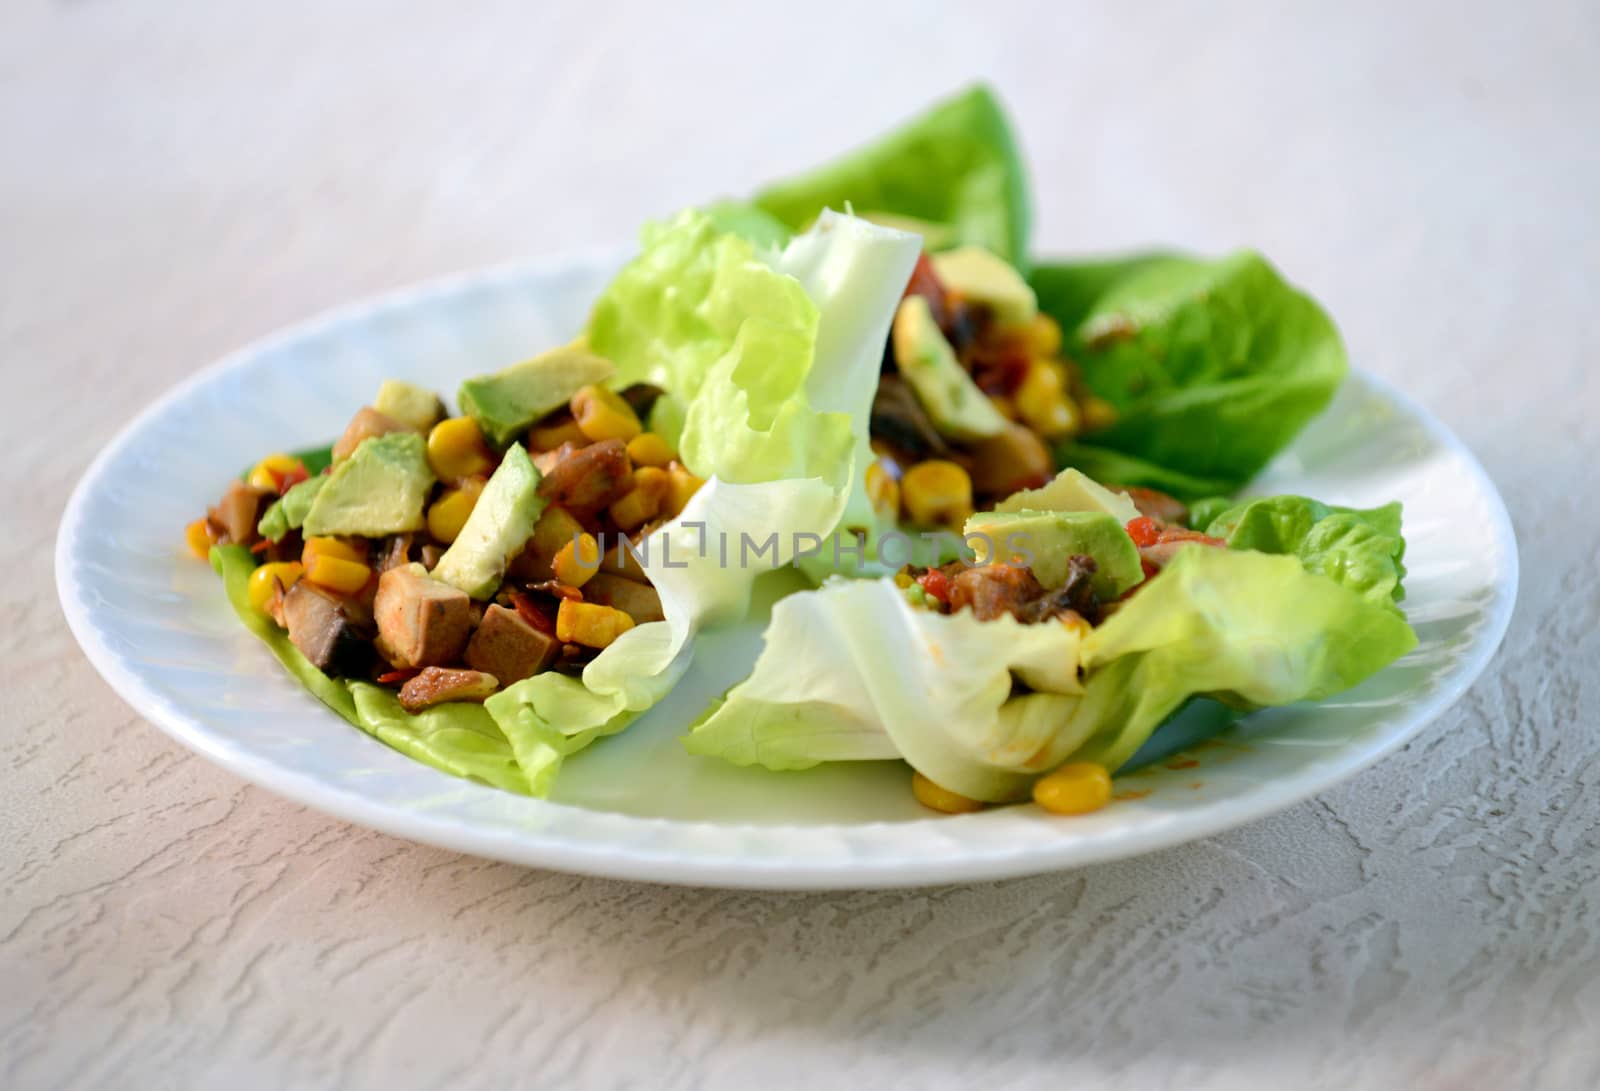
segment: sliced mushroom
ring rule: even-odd
[[[481,702],[498,690],[498,680],[492,675],[476,670],[449,669],[429,666],[403,684],[399,694],[399,701],[407,711],[418,712],[434,705],[454,701]]]

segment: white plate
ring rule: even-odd
[[[1406,608],[1422,639],[1418,650],[1355,690],[1328,702],[1255,714],[1217,741],[1118,781],[1120,801],[1096,815],[1062,820],[1025,805],[959,817],[934,817],[911,801],[905,769],[896,762],[833,766],[797,774],[773,774],[687,756],[676,738],[707,701],[744,675],[759,645],[765,608],[743,625],[702,638],[694,668],[667,700],[620,737],[604,740],[568,763],[551,802],[527,799],[446,776],[388,749],[327,711],[293,681],[234,617],[211,570],[188,554],[181,532],[236,472],[265,453],[326,443],[389,376],[452,392],[460,378],[501,366],[573,336],[618,259],[608,254],[471,274],[341,310],[242,351],[193,377],[141,414],[91,465],[67,505],[57,541],[57,583],[67,619],[90,660],[118,693],[175,739],[254,783],[342,818],[422,842],[535,866],[654,881],[771,888],[879,887],[1012,876],[1127,856],[1214,834],[1286,807],[1355,773],[1405,741],[1459,697],[1485,666],[1507,627],[1518,579],[1514,538],[1502,502],[1471,454],[1431,416],[1367,376],[1353,376],[1335,403],[1254,486],[1257,493],[1292,491],[1355,506],[1404,500],[1409,569]],[[766,578],[765,602],[782,589],[783,575]]]

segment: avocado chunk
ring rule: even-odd
[[[1018,326],[1031,322],[1037,314],[1037,299],[1032,289],[1012,265],[981,247],[965,246],[929,256],[935,273],[949,291],[969,301],[987,306],[1001,325]]]
[[[258,524],[258,534],[274,542],[281,540],[290,530],[301,527],[317,496],[328,480],[327,476],[319,474],[293,486],[269,507]]]
[[[968,536],[983,535],[973,546],[980,564],[1019,559],[1030,565],[1036,578],[1046,589],[1063,586],[1071,570],[1070,560],[1073,555],[1087,555],[1095,561],[1096,570],[1092,583],[1097,596],[1103,600],[1114,599],[1144,579],[1139,552],[1128,533],[1114,516],[1099,512],[1022,511],[1001,513],[987,512],[974,515],[964,526]]]
[[[1114,516],[1123,526],[1140,516],[1139,510],[1126,494],[1109,490],[1073,467],[1060,472],[1053,480],[1039,488],[1017,492],[995,505],[997,512],[1038,511],[1076,511],[1101,512]]]
[[[304,533],[315,536],[334,535],[377,537],[418,530],[424,526],[424,504],[435,479],[426,458],[424,438],[416,432],[404,431],[366,439],[345,459],[337,463],[314,498],[303,522]]]
[[[444,412],[441,400],[434,392],[402,380],[388,379],[381,384],[371,408],[413,430],[425,433],[443,418]]]
[[[491,598],[501,583],[511,559],[525,546],[547,501],[539,495],[540,474],[519,444],[512,445],[487,483],[459,535],[436,565],[431,575],[481,601]]]
[[[1007,430],[1008,422],[972,380],[941,331],[925,297],[914,294],[903,299],[893,320],[892,345],[898,368],[939,432],[953,439],[968,441],[995,436]]]
[[[614,371],[613,363],[576,344],[558,348],[495,373],[466,380],[459,389],[458,400],[462,413],[474,419],[489,442],[498,450],[506,448],[519,434],[548,413],[568,403],[581,387],[604,382]]]

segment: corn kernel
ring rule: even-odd
[[[867,467],[865,481],[867,495],[873,507],[879,514],[892,519],[898,515],[900,504],[900,484],[882,459],[873,462]]]
[[[265,615],[273,596],[279,586],[286,590],[299,580],[303,574],[303,566],[297,562],[281,562],[261,565],[251,572],[247,585],[247,597],[252,608]]]
[[[627,631],[634,627],[633,619],[623,611],[608,606],[563,599],[559,605],[556,626],[556,635],[559,640],[595,648],[605,648]]]
[[[1008,420],[1014,421],[1018,419],[1018,411],[1015,401],[1009,396],[1001,394],[994,394],[988,396],[995,409]]]
[[[642,432],[627,443],[627,451],[632,462],[636,466],[666,467],[676,457],[674,451],[660,435],[652,432]]]
[[[669,490],[670,481],[668,472],[657,467],[639,467],[633,473],[633,488],[608,508],[611,518],[624,531],[634,530],[658,515]]]
[[[257,463],[248,476],[248,483],[255,488],[276,493],[280,490],[280,480],[291,475],[304,473],[305,467],[299,459],[284,453],[277,453],[268,456]]]
[[[598,570],[600,559],[599,545],[591,535],[583,533],[566,542],[557,552],[552,564],[555,579],[564,584],[575,587],[582,587]]]
[[[1075,762],[1061,766],[1034,783],[1033,798],[1039,806],[1055,814],[1070,815],[1086,814],[1104,807],[1111,798],[1112,783],[1110,775],[1104,766],[1091,762]]]
[[[529,444],[532,449],[541,452],[559,449],[564,443],[571,443],[577,447],[586,446],[590,441],[573,418],[564,416],[555,423],[534,427],[529,434]]]
[[[195,556],[202,560],[208,559],[210,547],[215,543],[216,536],[208,519],[200,518],[188,524],[185,529],[185,539],[188,546]]]
[[[597,385],[590,385],[579,390],[571,400],[571,409],[578,426],[589,439],[597,442],[608,439],[629,440],[640,434],[642,427],[636,414],[630,405],[615,392]]]
[[[301,563],[309,569],[316,557],[323,556],[360,563],[365,561],[365,553],[347,542],[335,537],[311,537],[306,540],[302,550]]]
[[[973,813],[981,810],[986,806],[983,802],[966,797],[941,787],[917,771],[912,778],[912,793],[919,802],[930,809],[949,814]]]
[[[906,471],[901,482],[902,505],[909,520],[916,525],[930,527],[942,526],[959,530],[973,513],[972,484],[967,471],[958,464],[944,460],[928,460],[915,465]]]
[[[355,594],[365,586],[372,575],[372,570],[366,564],[326,554],[316,554],[305,568],[305,578],[323,588],[345,594]]]
[[[672,462],[667,470],[668,482],[666,493],[662,503],[662,513],[671,519],[679,516],[696,493],[704,485],[704,480],[691,472],[680,463]]]
[[[441,495],[428,509],[426,518],[429,534],[437,541],[444,544],[452,544],[459,535],[484,488],[485,479],[477,477],[470,477],[462,480],[458,486],[445,490]]]
[[[1083,428],[1088,431],[1097,431],[1108,427],[1117,421],[1117,410],[1108,400],[1092,395],[1083,400],[1081,407]]]
[[[487,475],[494,468],[494,461],[476,421],[469,417],[456,417],[442,421],[429,432],[427,440],[427,455],[429,463],[436,476],[443,480],[450,481],[473,476]]]
[[[1076,406],[1064,392],[1062,375],[1057,365],[1047,360],[1035,359],[1015,395],[1015,403],[1019,417],[1044,438],[1064,437],[1076,431],[1080,422]]]
[[[1054,357],[1058,355],[1062,345],[1062,332],[1059,324],[1051,317],[1042,313],[1035,316],[1024,330],[1027,346],[1033,355],[1041,357]]]

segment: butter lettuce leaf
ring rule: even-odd
[[[1077,669],[1081,628],[1055,623],[1025,626],[1008,617],[981,623],[969,612],[944,615],[912,607],[892,580],[832,581],[817,590],[790,595],[775,605],[763,650],[750,677],[732,689],[700,719],[683,741],[691,753],[777,770],[803,769],[825,761],[904,758],[938,783],[973,798],[998,801],[1024,797],[1034,777],[1065,758],[1075,740],[1061,729],[1082,694]],[[1019,680],[1032,687],[1033,693],[1012,697]]]
[[[805,536],[826,537],[854,505],[865,506],[866,423],[887,328],[921,246],[913,235],[830,213],[779,252],[759,251],[747,238],[720,230],[705,213],[690,212],[646,233],[641,255],[620,273],[593,310],[588,343],[617,364],[617,382],[648,381],[663,387],[680,408],[679,456],[707,482],[679,516],[641,541],[638,557],[661,598],[665,620],[634,627],[599,654],[577,678],[547,672],[515,684],[485,703],[543,789],[565,757],[625,727],[669,692],[688,665],[694,634],[704,626],[743,615],[757,575],[792,561]]]
[[[1244,251],[1216,260],[1156,254],[1035,269],[1032,279],[1042,309],[1064,324],[1068,354],[1080,364],[1089,387],[1116,407],[1117,423],[1057,452],[1059,460],[1115,484],[1153,486],[1189,499],[1234,491],[1250,480],[1329,403],[1349,368],[1337,327],[1317,303],[1293,287],[1258,253]]]
[[[483,705],[461,702],[443,704],[416,714],[406,712],[393,691],[364,682],[336,680],[314,666],[290,641],[286,632],[249,605],[248,581],[257,559],[244,547],[223,544],[210,550],[210,563],[222,578],[227,598],[243,625],[262,640],[295,679],[342,718],[401,753],[445,772],[521,794],[531,794],[535,787],[509,740]]]
[[[1212,697],[1238,710],[1326,697],[1355,685],[1413,647],[1417,638],[1397,610],[1303,567],[1298,557],[1196,546],[1182,550],[1099,627],[1086,632],[1058,623],[1023,626],[1008,617],[980,623],[969,611],[944,616],[912,608],[891,581],[837,582],[786,598],[775,607],[765,646],[752,674],[707,711],[684,741],[690,752],[778,770],[799,769],[824,761],[903,758],[935,782],[969,797],[995,802],[1025,799],[1034,779],[1067,760],[1096,761],[1116,771],[1194,697]],[[1219,728],[1227,719],[1208,712],[1203,718]]]
[[[1416,636],[1398,611],[1304,568],[1297,557],[1195,546],[1183,550],[1084,640],[1085,694],[1074,718],[1087,727],[1087,741],[1072,757],[1118,768],[1134,754],[1161,722],[1193,695],[1211,696],[1243,709],[1322,699],[1354,686],[1416,646]]]
[[[1226,540],[1230,548],[1297,556],[1308,571],[1320,574],[1376,603],[1391,603],[1403,600],[1405,542],[1401,532],[1401,505],[1397,502],[1366,510],[1330,506],[1302,496],[1284,495],[1245,501],[1213,514],[1202,529],[1206,534]]]
[[[915,226],[935,248],[976,243],[1021,267],[1026,262],[1031,213],[1026,173],[1009,122],[990,89],[978,85],[936,105],[878,140],[806,174],[768,186],[756,195],[752,203],[794,231],[803,231],[826,208],[851,209],[858,215],[896,226]]]

